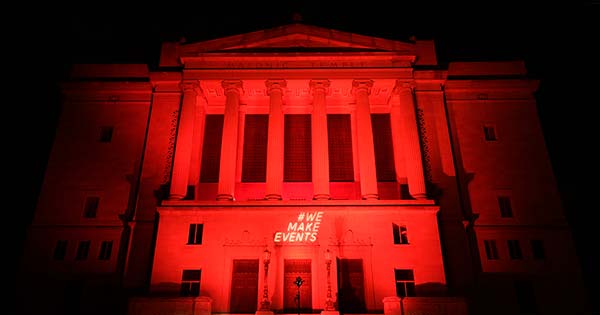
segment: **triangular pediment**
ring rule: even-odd
[[[391,40],[345,32],[302,24],[291,24],[283,26],[254,32],[226,37],[207,41],[185,44],[181,46],[183,55],[190,56],[203,53],[228,52],[234,52],[303,51],[325,52],[334,51],[396,52],[404,54],[410,54],[415,52],[416,47],[414,43]]]

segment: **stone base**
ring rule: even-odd
[[[255,315],[274,315],[274,312],[270,310],[257,310],[255,313]]]
[[[320,314],[323,315],[339,315],[339,311],[332,310],[332,311],[323,310]]]

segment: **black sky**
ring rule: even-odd
[[[304,23],[344,31],[406,41],[410,35],[425,39],[435,39],[440,63],[463,60],[508,60],[523,59],[532,77],[539,79],[538,106],[543,129],[569,222],[572,226],[589,286],[596,280],[597,272],[591,267],[600,265],[592,256],[591,240],[599,238],[593,234],[592,217],[600,207],[591,201],[599,162],[591,150],[598,141],[597,123],[591,111],[600,104],[596,91],[599,80],[594,71],[598,54],[592,47],[600,38],[600,2],[573,4],[566,2],[534,7],[515,1],[480,1],[484,4],[458,4],[450,1],[441,6],[432,1],[414,3],[402,1],[388,2],[350,1],[342,3],[329,2],[285,1],[265,3],[235,3],[231,1],[208,5],[203,1],[155,5],[149,2],[134,6],[105,2],[62,5],[54,3],[38,4],[14,12],[16,20],[3,26],[8,35],[5,41],[9,57],[5,58],[14,86],[10,86],[16,101],[5,101],[7,107],[16,109],[17,113],[5,118],[21,123],[22,127],[10,128],[16,142],[9,154],[16,162],[10,171],[14,188],[10,195],[24,201],[16,212],[18,227],[25,227],[30,223],[48,156],[59,111],[58,82],[64,79],[71,63],[89,63],[132,62],[156,65],[161,40],[175,40],[185,37],[189,42],[248,32],[292,23],[292,14],[300,13]]]

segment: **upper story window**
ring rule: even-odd
[[[243,159],[242,164],[242,182],[266,182],[267,149],[268,135],[268,115],[251,115],[249,114],[245,116],[244,129]]]
[[[83,214],[84,218],[95,218],[97,214],[97,211],[99,203],[99,197],[93,196],[91,196],[86,198],[84,209],[84,213]]]
[[[98,141],[104,143],[108,143],[112,141],[114,127],[110,126],[104,126],[100,128],[100,132]]]
[[[396,178],[393,147],[390,118],[390,114],[371,114],[373,139],[376,167],[376,173],[377,181],[382,182],[395,182]]]
[[[101,244],[100,252],[98,258],[100,260],[110,260],[112,250],[113,242],[114,241],[103,241]]]
[[[483,128],[485,140],[488,141],[497,141],[496,127],[489,125],[485,125]]]
[[[545,252],[543,242],[542,240],[531,240],[531,245],[533,258],[537,260],[544,259],[545,257]]]
[[[350,114],[328,114],[327,117],[328,146],[329,164],[329,177],[331,182],[354,182],[354,176],[351,124]]]
[[[55,247],[54,254],[53,256],[54,260],[64,260],[65,256],[66,256],[68,241],[66,240],[58,240]]]
[[[511,201],[509,197],[505,196],[498,196],[498,201],[501,217],[506,218],[508,218],[513,217]]]
[[[392,224],[393,226],[393,230],[394,244],[408,244],[407,230],[406,226],[400,226],[396,224]]]
[[[206,119],[204,136],[202,150],[202,157],[200,177],[200,182],[205,183],[217,183],[219,179],[221,147],[224,115],[214,115],[206,115]]]
[[[495,240],[484,240],[484,245],[487,259],[490,260],[495,260],[499,259],[497,248]]]
[[[190,224],[189,229],[188,236],[188,240],[187,244],[189,245],[194,244],[202,244],[203,230],[203,224]]]
[[[522,259],[522,254],[520,246],[518,240],[507,240],[508,250],[509,248],[509,254],[510,258],[515,260],[518,259]]]
[[[284,120],[284,182],[312,182],[312,154],[311,139],[312,135],[311,130],[311,114],[286,114]]]
[[[85,241],[81,241],[79,242],[77,250],[75,259],[78,260],[83,260],[87,259],[88,256],[91,243],[91,241],[87,240]]]

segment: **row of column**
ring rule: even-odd
[[[411,85],[398,81],[391,102],[390,118],[396,174],[406,174],[410,194],[417,199],[425,199],[426,195],[420,145],[416,119],[413,89]],[[198,136],[198,114],[203,114],[204,110],[199,101],[202,92],[196,82],[186,82],[181,85],[183,92],[175,152],[169,199],[180,200],[185,197],[190,179],[190,168],[192,159],[193,143],[194,136]],[[286,85],[286,80],[267,80],[266,85],[270,99],[268,125],[266,188],[265,200],[281,200],[284,169],[284,129],[283,96]],[[226,80],[221,83],[226,97],[225,106],[217,200],[234,200],[238,138],[239,132],[240,91],[242,87],[242,80]],[[359,174],[362,199],[378,199],[377,182],[369,97],[373,80],[353,80],[353,90],[356,100],[356,128]],[[330,199],[329,184],[329,166],[326,91],[330,84],[329,80],[310,80],[309,84],[313,97],[313,106],[311,118],[312,150],[312,176],[315,200]]]

